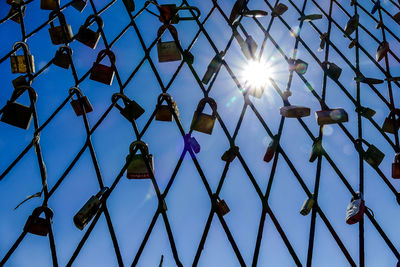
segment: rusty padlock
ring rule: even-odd
[[[227,150],[224,153],[221,157],[221,160],[228,162],[232,162],[236,157],[239,152],[239,148],[238,146],[235,146],[231,147]]]
[[[89,100],[86,96],[84,96],[81,90],[77,87],[72,87],[69,91],[69,92],[71,95],[75,93],[77,95],[77,99],[72,99],[72,101],[70,103],[76,115],[76,116],[80,116],[84,114],[85,113],[89,113],[93,111],[93,108]]]
[[[378,62],[382,60],[387,54],[388,53],[390,48],[389,47],[389,43],[385,41],[384,41],[378,46],[376,54],[376,59]]]
[[[334,80],[338,80],[342,72],[342,70],[340,67],[333,63],[331,62],[325,61],[321,63],[322,65],[322,67],[327,75],[332,79]]]
[[[60,5],[60,1],[58,0],[41,0],[40,8],[44,10],[57,10]]]
[[[118,93],[112,95],[112,102],[115,103],[117,108],[120,112],[128,121],[132,122],[132,123],[142,115],[145,111],[140,105],[133,100],[129,99],[126,95]],[[124,107],[121,107],[117,102],[121,97],[122,101],[123,99]]]
[[[49,232],[49,228],[51,223],[52,223],[53,211],[49,208],[45,206],[40,206],[42,207],[35,208],[31,215],[28,218],[24,227],[24,231],[27,232],[37,235],[42,236],[47,236]],[[39,217],[43,212],[45,214],[45,218]]]
[[[217,105],[214,99],[207,97],[202,99],[201,99],[193,116],[192,122],[190,128],[193,130],[212,135],[213,128],[215,123],[217,111]],[[207,103],[209,104],[212,110],[212,114],[210,115],[203,113],[203,109]]]
[[[80,42],[93,49],[95,49],[100,39],[101,35],[100,33],[103,27],[103,21],[100,16],[94,15],[90,15],[86,20],[84,24],[81,26],[77,35],[76,40]],[[94,31],[88,28],[94,22],[96,22],[97,26],[97,31]]]
[[[394,161],[394,163],[392,163],[392,178],[399,179],[400,177],[400,153],[396,153]]]
[[[98,211],[104,198],[105,194],[109,189],[108,187],[103,187],[97,194],[92,196],[78,212],[73,218],[73,221],[75,225],[79,230],[83,230],[85,226],[89,223],[96,214]]]
[[[386,155],[377,148],[377,147],[369,143],[365,140],[363,139],[356,139],[355,142],[355,147],[358,152],[360,152],[365,161],[375,168],[378,168],[380,164],[385,156]],[[366,151],[363,150],[362,145],[363,143],[367,145],[367,147],[368,147]]]
[[[158,61],[161,62],[170,62],[182,60],[182,55],[180,51],[176,42],[177,41],[179,42],[178,38],[178,34],[176,29],[174,26],[170,25],[164,25],[159,28],[158,33],[159,38],[160,38],[157,44]],[[162,33],[167,29],[168,29],[173,37],[175,37],[173,41],[162,42],[161,37]]]
[[[278,137],[279,136],[275,135],[270,142],[268,146],[265,154],[263,160],[266,162],[270,162],[273,158],[275,154],[278,144]]]
[[[16,50],[12,53],[10,57],[11,69],[12,73],[34,73],[35,71],[34,59],[33,55],[30,54],[29,48],[27,44],[23,42],[16,42],[13,46],[13,50]],[[22,48],[24,53],[23,55],[16,55],[16,52],[19,48]]]
[[[176,103],[169,94],[165,93],[162,93],[158,98],[158,102],[156,107],[157,111],[155,116],[155,120],[160,121],[165,121],[172,122],[174,118],[172,113],[170,110],[170,106],[175,114],[179,119],[179,111]],[[163,100],[167,102],[167,104],[162,105]]]
[[[151,171],[154,176],[154,164],[153,155],[149,154],[148,148],[147,144],[142,141],[134,141],[130,146],[130,153],[126,159],[128,163],[127,172],[127,179],[147,179],[151,178]],[[141,154],[133,154],[134,150],[137,146],[138,150],[136,153],[140,152],[141,149]]]
[[[218,197],[217,196],[216,203],[216,212],[221,216],[223,216],[229,213],[230,211],[229,207],[228,206],[224,200],[222,198],[222,200]]]
[[[68,43],[72,41],[73,37],[72,29],[71,26],[66,23],[65,17],[62,12],[56,11],[52,11],[49,16],[50,24],[49,32],[51,40],[54,45],[58,45]],[[58,18],[60,24],[61,25],[57,26],[54,25],[54,20],[58,17]]]
[[[395,109],[391,110],[387,118],[386,117],[382,126],[382,130],[385,132],[393,134],[397,133],[398,129],[399,131],[400,123],[400,109]],[[396,116],[398,117],[396,120]]]
[[[337,108],[333,109],[328,109],[317,111],[315,113],[318,125],[320,126],[322,125],[338,123],[348,122],[348,115],[346,111],[342,108]]]
[[[97,56],[97,58],[93,65],[91,69],[90,79],[95,81],[109,85],[112,85],[113,80],[114,76],[114,71],[115,61],[116,61],[114,53],[110,50],[106,49],[102,50],[101,50]],[[103,56],[107,56],[110,60],[111,66],[104,65],[100,63],[102,59]]]
[[[57,66],[65,69],[69,69],[72,56],[72,49],[68,46],[61,46],[56,52],[55,56],[53,60],[53,64]]]
[[[297,118],[306,117],[310,115],[310,108],[301,106],[288,105],[290,106],[284,106],[280,108],[280,113],[283,117],[290,118]]]
[[[10,102],[9,100],[4,108],[2,116],[0,120],[5,123],[24,129],[28,129],[33,116],[33,111],[32,106],[36,101],[37,97],[36,93],[32,87],[23,85],[15,89],[11,97]],[[29,96],[31,104],[29,107],[15,102],[17,98],[26,91],[28,91]]]

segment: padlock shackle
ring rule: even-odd
[[[112,99],[112,103],[118,103],[116,102],[120,99],[122,99],[125,105],[128,103],[128,104],[132,102],[132,100],[128,98],[125,94],[121,93],[114,93],[112,96],[111,101]]]
[[[45,206],[41,206],[36,208],[35,208],[33,212],[32,211],[32,216],[35,218],[37,218],[41,215],[39,214],[45,213],[45,216],[49,218],[51,220],[53,217],[54,213],[49,207]]]
[[[73,52],[71,47],[64,45],[62,46],[60,46],[57,51],[63,52],[67,52],[68,55],[72,56]]]
[[[204,97],[206,98],[201,99],[199,103],[198,104],[196,111],[200,113],[202,112],[204,108],[206,103],[208,103],[210,106],[213,112],[212,113],[213,116],[215,116],[217,111],[217,104],[214,99],[213,99],[209,97]]]
[[[83,26],[87,28],[92,24],[95,22],[96,22],[98,27],[97,32],[98,34],[103,27],[104,25],[104,23],[101,17],[97,15],[91,14],[93,15],[88,16]]]
[[[161,26],[158,30],[157,35],[160,39],[159,41],[161,41],[161,37],[164,32],[165,32],[167,28],[174,39],[178,39],[178,33],[176,29],[173,25],[169,25],[165,24]]]
[[[360,152],[365,153],[365,152],[362,147],[362,144],[364,144],[368,146],[369,148],[371,145],[371,144],[365,140],[361,138],[359,138],[355,140],[354,143],[356,150]],[[361,152],[360,150],[361,148]]]
[[[71,95],[76,94],[78,97],[79,98],[83,97],[84,95],[80,89],[80,88],[74,86],[69,89],[69,94]]]
[[[20,41],[16,41],[18,42],[15,42],[12,48],[14,51],[15,54],[16,52],[19,48],[22,48],[24,52],[24,55],[30,55],[30,51],[28,45],[24,42]]]
[[[96,59],[96,63],[100,63],[102,59],[106,56],[108,57],[110,61],[112,66],[115,65],[116,60],[115,55],[111,50],[107,49],[102,49],[98,54]]]
[[[63,13],[57,10],[50,12],[49,17],[49,19],[51,27],[54,27],[54,20],[55,20],[57,16],[60,23],[60,25],[65,27],[67,25],[65,17]]]
[[[29,96],[32,101],[32,102],[36,102],[37,98],[37,94],[35,90],[30,86],[24,85],[22,85],[18,87],[13,91],[10,101],[14,101],[22,95],[27,89]]]
[[[159,105],[161,105],[162,102],[165,101],[169,104],[172,104],[172,97],[167,93],[161,93],[158,98],[157,103]]]
[[[145,157],[146,156],[149,154],[148,149],[148,147],[146,143],[140,140],[139,140],[132,142],[129,149],[131,155],[132,155],[134,150],[135,150],[136,146],[139,148],[137,149],[141,149],[141,153],[144,153]]]
[[[196,7],[192,6],[185,6],[183,7],[177,7],[177,13],[181,10],[185,10],[194,11],[196,13],[194,17],[179,17],[179,20],[196,20],[200,18],[200,14],[201,14],[200,10]]]

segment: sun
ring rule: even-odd
[[[271,73],[271,67],[266,63],[261,61],[253,60],[247,63],[242,72],[242,76],[245,81],[245,85],[251,89],[251,88],[256,89],[264,88],[265,87]]]

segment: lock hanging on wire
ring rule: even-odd
[[[344,37],[348,37],[349,36],[357,29],[359,22],[359,16],[360,15],[356,14],[350,18],[346,25],[344,29]]]
[[[231,147],[227,150],[224,153],[221,157],[221,160],[228,162],[232,162],[236,157],[239,152],[239,148],[238,146],[235,146]]]
[[[380,43],[377,49],[376,56],[376,60],[379,62],[386,56],[390,49],[389,47],[389,43],[385,41],[381,42],[383,43]]]
[[[128,179],[149,179],[152,177],[151,174],[152,172],[154,176],[154,162],[153,155],[149,153],[147,144],[142,141],[134,141],[130,146],[130,153],[127,157],[126,160],[128,164],[127,171],[127,175],[126,175]],[[132,154],[136,147],[139,149],[136,153],[141,152],[140,154]]]
[[[28,86],[20,86],[16,89],[15,89],[11,97],[10,102],[9,100],[4,108],[2,116],[0,120],[3,122],[16,127],[27,130],[29,128],[33,115],[33,106],[37,99],[37,95],[35,91],[32,87]],[[29,97],[31,103],[29,107],[15,102],[17,98],[25,92],[28,91]]]
[[[270,162],[273,158],[276,152],[278,145],[278,137],[279,136],[275,135],[270,142],[268,146],[265,154],[263,160],[266,162]]]
[[[400,109],[392,109],[389,114],[387,118],[386,117],[382,126],[382,130],[387,133],[395,134],[399,130],[400,124]],[[396,118],[397,115],[397,120]]]
[[[81,90],[77,87],[72,87],[69,91],[70,95],[75,94],[77,95],[77,99],[73,99],[70,103],[76,115],[77,116],[81,116],[86,113],[89,113],[93,111],[93,108],[89,100],[86,96],[84,96]]]
[[[218,53],[217,53],[208,65],[207,70],[202,79],[202,81],[204,84],[208,84],[210,80],[216,73],[221,66],[223,62],[225,53],[226,52],[222,51]]]
[[[49,208],[45,206],[40,206],[42,207],[35,208],[31,215],[28,218],[25,224],[24,228],[24,232],[28,232],[37,235],[42,236],[46,236],[48,235],[50,226],[52,222],[53,215],[53,211]],[[45,218],[39,217],[43,212],[45,216]]]
[[[96,214],[100,208],[102,203],[104,200],[106,193],[108,193],[109,189],[108,187],[103,187],[96,195],[92,195],[91,197],[84,205],[75,215],[73,218],[74,225],[80,230],[83,230],[85,226],[89,223]]]
[[[342,72],[342,70],[340,67],[333,63],[331,62],[325,61],[321,63],[322,67],[325,72],[330,78],[334,80],[338,80]]]
[[[394,161],[394,163],[392,163],[392,178],[399,179],[400,177],[400,153],[396,153]]]
[[[77,35],[76,40],[89,47],[93,49],[95,49],[100,39],[101,35],[101,31],[103,27],[103,21],[100,16],[94,15],[90,15],[86,20],[84,24],[81,26]],[[96,22],[97,26],[97,31],[93,31],[88,27],[94,22]]]
[[[68,46],[61,46],[56,52],[55,56],[53,60],[53,64],[57,66],[65,69],[69,69],[71,63],[72,53],[73,53],[71,48]]]
[[[50,24],[49,32],[51,40],[54,45],[58,45],[71,42],[73,39],[73,35],[71,26],[66,23],[65,16],[60,12],[52,11],[49,16]],[[58,18],[60,25],[55,27],[54,23],[54,19],[55,19]]]
[[[311,198],[306,199],[304,202],[300,211],[300,214],[304,216],[308,215],[313,207],[313,206],[315,202],[315,201],[312,196]]]
[[[375,146],[367,142],[366,140],[362,139],[356,139],[355,142],[355,147],[357,151],[361,154],[364,160],[374,168],[378,168],[380,164],[385,156],[386,155],[382,152]],[[363,142],[367,146],[367,150],[365,152],[362,147]]]
[[[308,63],[300,59],[296,59],[290,58],[289,61],[289,71],[294,71],[299,74],[304,75],[307,71],[308,67]]]
[[[336,108],[334,109],[326,109],[318,111],[315,112],[316,117],[318,125],[320,126],[322,125],[339,123],[348,122],[348,115],[346,111],[342,108]]]
[[[216,118],[217,110],[217,104],[214,99],[207,97],[202,99],[201,99],[199,103],[195,112],[194,113],[190,129],[211,135],[212,133]],[[210,115],[203,113],[204,108],[205,104],[209,104],[212,110],[212,114]]]
[[[35,72],[34,58],[32,54],[30,52],[29,48],[27,44],[23,42],[16,42],[13,46],[13,50],[16,50],[10,55],[11,71],[13,73],[26,73],[30,74]],[[23,51],[23,55],[16,55],[16,51],[21,47]]]
[[[129,121],[133,123],[133,122],[141,116],[145,111],[140,105],[133,100],[129,99],[126,95],[119,93],[113,94],[111,102],[116,103],[117,108],[123,116],[124,117]],[[117,102],[121,97],[122,101],[123,99],[124,107],[121,107]]]
[[[72,2],[71,5],[73,7],[80,12],[82,12],[84,8],[85,8],[87,4],[87,0],[76,0]]]
[[[163,93],[159,95],[158,100],[156,107],[157,111],[155,116],[155,120],[160,121],[172,122],[174,118],[173,113],[175,113],[178,119],[179,117],[179,111],[176,103],[169,94],[165,93]],[[167,103],[163,105],[162,103],[163,101],[167,102]]]
[[[41,9],[46,10],[57,10],[60,5],[60,1],[58,0],[41,0],[40,7]]]
[[[178,7],[174,4],[164,4],[166,5],[162,5],[158,6],[159,12],[160,12],[159,19],[161,23],[168,24],[169,22],[172,24],[176,24],[180,22],[178,21],[191,20],[195,20],[199,19],[200,15],[200,11],[197,7],[191,6],[182,6]],[[178,12],[182,10],[186,10],[197,13],[195,15],[195,16],[184,17],[180,17]]]
[[[161,62],[169,62],[178,61],[182,60],[182,55],[178,47],[177,42],[180,43],[178,39],[178,35],[177,31],[175,27],[171,25],[166,25],[164,24],[159,28],[158,33],[159,38],[160,38],[157,44],[158,61]],[[171,34],[174,38],[174,40],[172,41],[164,41],[164,43],[161,39],[162,34],[167,28]]]
[[[101,50],[97,56],[97,58],[93,65],[91,69],[90,79],[107,85],[112,85],[113,80],[114,76],[114,71],[115,61],[116,61],[114,53],[110,50],[106,49],[102,50]],[[102,59],[103,56],[107,56],[110,60],[111,66],[104,65],[100,63]]]

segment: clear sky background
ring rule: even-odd
[[[211,206],[207,193],[190,156],[186,156],[166,199],[168,217],[182,264],[187,267],[192,264]],[[107,201],[124,263],[131,264],[159,203],[150,180],[129,180],[124,176]],[[98,192],[99,188],[88,149],[48,202],[54,212],[53,227],[60,267],[65,266],[84,233],[74,226],[72,218],[90,197]],[[27,218],[35,208],[41,205],[43,198],[34,198],[15,210],[16,206],[29,195],[41,190],[41,180],[35,152],[32,148],[0,183],[0,258],[4,256],[21,233]],[[261,202],[242,165],[237,159],[230,164],[220,197],[226,201],[231,211],[224,217],[247,265],[251,266],[262,206]],[[304,266],[306,262],[311,215],[304,217],[298,213],[307,196],[284,160],[280,155],[268,203]],[[49,188],[53,186],[85,143],[86,135],[82,119],[76,116],[68,103],[41,133],[40,143],[47,170]],[[92,139],[105,185],[110,186],[125,163],[130,143],[137,140],[131,124],[114,108],[93,135]],[[347,225],[344,220],[351,194],[328,162],[323,158],[318,203],[358,266],[358,225]],[[143,137],[154,157],[156,181],[163,192],[183,151],[183,139],[175,123],[153,121]],[[248,107],[235,142],[262,192],[266,190],[272,164],[263,161],[264,153],[271,139],[252,110]],[[365,162],[365,204],[375,212],[375,218],[397,249],[400,245],[399,208],[393,193],[373,168]],[[65,99],[74,81],[71,72],[52,65],[34,80],[32,86],[38,93],[37,109],[39,122],[43,123]],[[317,162],[308,162],[312,141],[296,119],[286,119],[280,144],[311,192],[314,188]],[[354,190],[359,188],[359,156],[353,144],[338,125],[324,126],[323,145]],[[194,136],[201,145],[201,152],[196,156],[214,193],[226,163],[219,159],[230,143],[218,122],[211,136],[194,131]],[[209,94],[218,104],[218,112],[231,136],[238,122],[244,100],[224,65]],[[103,214],[75,262],[75,266],[118,266],[105,218]],[[126,95],[141,105],[147,111],[136,121],[139,131],[144,127],[155,108],[161,89],[147,60],[125,89]],[[182,126],[188,133],[194,111],[203,94],[188,66],[184,65],[168,92],[178,104]],[[198,266],[240,266],[218,219],[215,215]],[[51,255],[47,238],[28,234],[5,266],[51,266]],[[296,266],[269,217],[266,217],[258,266]],[[112,49],[116,56],[116,65],[123,84],[144,56],[136,31],[131,26]],[[33,138],[33,122],[27,131],[0,122],[0,172],[4,171]],[[347,262],[322,220],[317,215],[313,266],[349,266]],[[157,266],[163,253],[165,266],[175,266],[164,224],[160,215],[137,266]],[[365,248],[366,266],[394,266],[397,260],[367,217],[365,223]],[[111,104],[111,96],[120,90],[115,77],[112,87],[87,79],[78,86],[92,103],[95,110],[87,115],[92,127]],[[249,97],[272,132],[276,134],[279,128],[281,99],[269,82],[262,98]],[[369,121],[363,118],[363,137],[386,154],[380,168],[398,192],[400,183],[390,177],[395,151]],[[291,104],[311,107],[311,116],[303,119],[315,137],[319,129],[313,114],[322,108],[297,74],[293,75]],[[342,107],[349,113],[349,122],[343,124],[353,137],[357,137],[357,116],[354,105],[335,82],[328,78],[326,92],[327,104],[331,107]],[[27,40],[38,71],[53,58],[58,47],[51,43],[47,26]],[[266,71],[283,91],[288,80],[287,62],[268,39],[262,58],[271,66]],[[105,34],[109,43],[130,21],[122,1],[118,1],[102,14]],[[233,32],[219,11],[215,10],[204,26],[219,51],[224,50]],[[102,37],[95,51],[76,41],[71,43],[74,62],[79,78],[87,72],[104,46]],[[195,58],[193,67],[201,78],[215,53],[204,34],[200,35],[191,51]],[[380,127],[390,111],[367,84],[361,84],[361,104],[376,111],[374,119]],[[297,56],[310,64],[305,77],[317,93],[321,95],[324,71],[300,43]],[[0,25],[0,58],[9,53],[14,42],[21,40],[20,26],[11,20]],[[280,19],[275,19],[270,34],[288,57],[293,55],[295,40]],[[147,47],[152,43],[161,24],[156,17],[144,11],[136,21]],[[350,94],[356,99],[356,83],[353,79],[355,73],[331,47],[329,58],[344,70],[339,80]],[[48,19],[49,11],[40,10],[40,1],[33,1],[26,9],[25,24],[28,34]],[[246,60],[235,39],[225,58],[226,62],[243,85],[245,77],[241,76]],[[9,58],[0,64],[1,81],[0,106],[4,107],[13,89],[11,81],[19,75],[11,74]],[[63,12],[75,35],[93,10],[88,5],[81,14],[70,6]],[[349,41],[336,26],[332,25],[332,41],[351,63],[355,64],[355,49],[347,49]],[[156,46],[149,53],[165,86],[169,81],[180,62],[158,63]],[[186,50],[199,28],[194,21],[184,21],[176,25],[182,47]],[[300,35],[322,62],[326,52],[318,52],[319,35],[306,21]],[[364,53],[360,51],[360,69],[364,76],[385,79],[384,75]],[[242,18],[242,24],[260,47],[265,35],[251,18]],[[300,15],[288,1],[280,1],[290,7],[283,17],[294,31],[298,28]],[[360,24],[382,41],[381,30],[375,29],[375,22],[360,9]],[[378,45],[364,30],[359,31],[360,42],[374,58]],[[271,9],[262,1],[257,0],[249,2],[249,8],[269,11],[269,15],[259,20],[266,29],[271,17]],[[201,10],[201,22],[212,8],[212,0],[187,1]],[[343,29],[349,17],[334,3],[332,16]],[[383,13],[383,21],[396,35],[400,35],[399,25]],[[228,16],[234,4],[233,0],[220,0],[221,10]],[[389,55],[392,76],[400,76],[400,64]],[[393,15],[400,11],[397,6],[386,0],[381,5]],[[313,23],[323,32],[327,31],[329,21],[325,17]],[[322,13],[312,1],[308,1],[305,14]],[[400,48],[399,42],[387,33],[391,49],[396,53]],[[388,86],[387,82],[375,86],[388,101]],[[0,3],[0,19],[7,15],[9,7],[4,1]],[[355,14],[349,0],[338,1],[351,14]],[[392,83],[395,105],[399,96],[398,86]],[[373,5],[372,1],[360,1],[369,13]],[[98,11],[109,2],[104,0],[95,0]],[[329,1],[316,1],[328,13]],[[167,32],[161,40],[173,40]],[[145,1],[136,1],[138,11]],[[23,96],[20,103],[28,104],[28,98]],[[300,10],[304,1],[295,1]],[[168,3],[179,1],[158,1]]]

